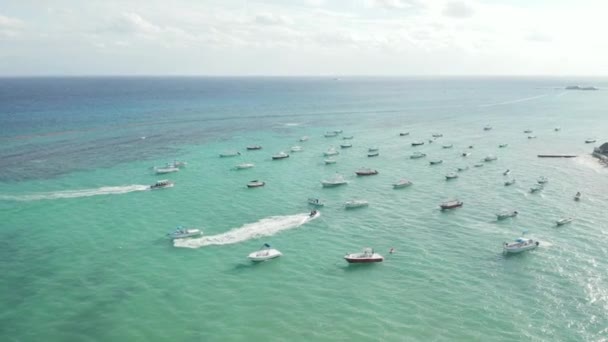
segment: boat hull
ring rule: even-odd
[[[383,262],[384,258],[383,257],[375,258],[356,258],[345,257],[345,259],[348,263],[357,264],[375,263],[379,262]]]
[[[249,259],[254,262],[261,262],[271,260],[279,257],[282,256],[282,253],[275,249],[268,249],[270,250],[265,250],[253,252],[254,253],[249,254],[248,259]]]

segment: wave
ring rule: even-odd
[[[213,245],[221,245],[232,244],[262,237],[275,235],[281,231],[296,228],[311,221],[320,216],[320,212],[311,218],[308,213],[283,216],[272,216],[253,223],[246,224],[238,228],[232,229],[225,233],[193,239],[180,239],[174,240],[174,247],[193,248],[198,248]]]
[[[71,190],[52,192],[38,193],[22,195],[0,195],[0,200],[7,201],[27,201],[50,200],[70,198],[88,197],[100,195],[108,195],[123,194],[138,191],[143,191],[151,189],[149,185],[129,185],[125,186],[103,187],[92,189]]]
[[[597,173],[602,174],[608,173],[608,169],[605,164],[601,163],[600,159],[594,157],[590,154],[581,154],[577,158],[573,158],[574,162],[578,165],[583,166],[587,168],[592,170]]]

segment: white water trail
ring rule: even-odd
[[[488,107],[504,105],[512,104],[529,101],[548,96],[550,94],[544,94],[540,95],[529,97],[522,98],[511,100],[495,103],[478,105],[478,107]]]
[[[284,216],[274,216],[268,217],[256,222],[246,224],[238,228],[232,229],[225,233],[193,239],[180,239],[174,240],[174,247],[193,248],[198,248],[213,245],[221,245],[232,244],[267,236],[271,236],[285,230],[296,228],[311,221],[320,216],[320,212],[312,217],[307,213]]]
[[[7,201],[27,201],[50,200],[71,198],[88,197],[102,195],[108,195],[123,194],[138,191],[143,191],[151,189],[149,185],[129,185],[125,186],[121,186],[103,187],[91,189],[71,190],[52,192],[37,193],[21,195],[0,195],[0,200]]]
[[[590,154],[583,154],[573,159],[576,164],[584,167],[590,169],[599,174],[604,174],[608,173],[608,167],[600,161],[600,159],[594,157]]]

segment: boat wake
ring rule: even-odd
[[[150,185],[129,185],[127,186],[123,186],[103,187],[91,189],[72,190],[52,192],[37,193],[22,195],[0,195],[0,200],[5,201],[27,201],[50,200],[71,198],[88,197],[100,195],[108,195],[123,194],[132,192],[150,190]]]
[[[275,235],[281,231],[296,228],[301,226],[320,216],[320,212],[312,217],[307,213],[284,216],[272,216],[253,223],[246,224],[238,228],[232,229],[225,233],[193,239],[180,239],[174,240],[174,247],[193,248],[198,248],[213,245],[221,245],[232,244],[262,237]]]
[[[541,95],[540,95],[529,97],[522,98],[495,103],[485,104],[478,105],[478,107],[490,107],[497,106],[506,105],[529,101],[545,97],[549,95],[550,94],[543,94]]]

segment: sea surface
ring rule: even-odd
[[[0,78],[0,341],[598,341],[608,340],[608,170],[589,155],[593,148],[608,140],[608,79],[553,78],[227,78],[84,77],[78,78]],[[385,257],[383,264],[349,266],[342,257],[369,246]],[[523,235],[541,241],[538,249],[505,257],[501,244]],[[281,258],[254,265],[246,256],[266,243],[284,253]],[[173,242],[165,236],[179,225],[203,229],[201,238]],[[188,166],[174,174],[156,175],[153,168],[175,160],[187,161]],[[322,188],[320,181],[341,173],[350,184],[334,188]],[[326,202],[317,219],[308,219],[310,196]],[[463,208],[442,212],[439,204],[454,197],[465,202]],[[325,166],[323,152],[333,146],[340,151],[336,164]],[[151,191],[147,188],[160,178],[175,181],[174,188]],[[368,200],[369,207],[346,211],[343,204],[350,199]],[[304,150],[274,162],[271,155],[298,145]],[[572,159],[540,159],[538,153],[568,153],[580,156]],[[568,84],[595,85],[599,91],[565,91]],[[528,192],[541,175],[550,180],[538,194]],[[357,177],[354,172],[363,166],[379,170],[377,176]],[[506,209],[519,211],[518,217],[497,221],[496,213]],[[405,189],[393,189],[392,184],[403,177],[414,183]],[[456,180],[446,181],[445,174],[468,165]],[[573,223],[556,228],[556,219],[573,216]],[[247,189],[250,180],[265,180],[266,187]],[[254,162],[255,168],[236,171],[235,165]],[[368,147],[379,147],[379,157],[367,157]],[[324,138],[325,131],[343,130],[336,138]],[[221,152],[240,151],[237,157],[219,158]],[[427,158],[409,159],[414,150],[426,153]],[[246,145],[262,145],[261,151],[246,151]],[[496,162],[479,162],[487,155],[496,155]],[[424,146],[411,147],[414,140],[426,141]],[[572,200],[577,190],[583,194],[580,202]],[[442,165],[428,165],[433,159],[443,159]],[[502,185],[509,178],[517,179],[513,186]],[[597,138],[597,143],[585,144],[587,138]],[[444,134],[430,143],[433,133]],[[339,148],[347,140],[353,148]]]

